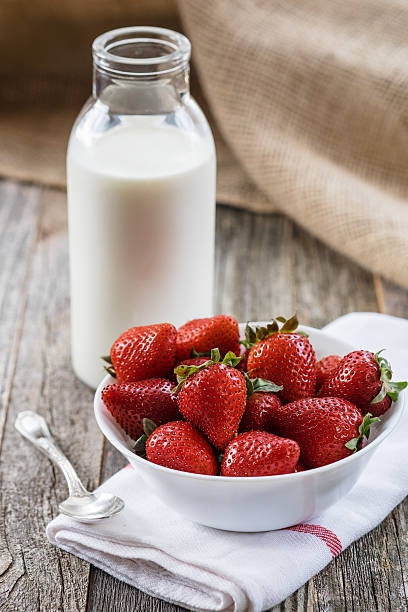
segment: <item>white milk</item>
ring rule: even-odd
[[[215,158],[212,140],[170,126],[158,128],[153,118],[128,118],[127,123],[114,128],[87,145],[72,135],[67,160],[70,245],[72,346],[73,365],[78,377],[94,388],[104,376],[100,356],[108,354],[112,343],[121,332],[133,326],[159,322],[171,322],[178,326],[189,319],[212,314],[213,300],[213,269],[215,194]]]

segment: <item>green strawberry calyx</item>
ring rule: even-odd
[[[172,389],[171,393],[177,393],[181,388],[188,377],[219,362],[230,367],[235,367],[240,361],[242,357],[238,357],[231,351],[227,352],[222,361],[219,349],[217,348],[212,348],[210,355],[210,359],[198,366],[190,365],[180,365],[175,368],[174,372],[176,375],[178,384]]]
[[[244,372],[245,383],[246,381],[247,396],[247,400],[254,392],[272,392],[276,393],[284,389],[282,385],[277,385],[273,382],[265,379],[259,378],[250,378],[249,374]]]
[[[114,378],[116,378],[116,373],[114,369],[110,355],[105,355],[107,356],[103,356],[100,358],[108,364],[107,366],[104,366],[104,369]]]
[[[262,326],[254,328],[250,326],[249,322],[247,323],[245,331],[245,339],[240,342],[248,349],[252,348],[256,343],[264,340],[279,332],[280,333],[295,333],[307,336],[304,332],[297,330],[299,323],[296,314],[287,319],[282,316],[278,316],[265,326],[263,328]],[[280,322],[282,325],[278,326]]]
[[[380,371],[380,379],[383,383],[379,392],[370,403],[375,404],[381,402],[387,394],[393,401],[397,401],[400,391],[404,390],[407,386],[408,382],[398,382],[392,381],[392,371],[391,366],[387,359],[380,354],[386,349],[382,349],[375,354],[374,356]]]
[[[367,413],[363,418],[362,422],[359,427],[359,436],[352,439],[345,443],[346,448],[355,452],[360,448],[363,440],[364,436],[368,439],[370,432],[370,428],[373,423],[381,421],[378,417],[373,417],[371,413]]]
[[[197,352],[194,347],[192,347],[190,355],[191,358],[210,357],[211,355],[210,351],[204,352]]]
[[[140,436],[133,446],[133,450],[135,454],[145,457],[146,455],[146,443],[151,434],[157,429],[157,425],[151,420],[147,418],[143,418],[142,422],[143,428],[144,433]]]

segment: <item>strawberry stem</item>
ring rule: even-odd
[[[258,342],[266,339],[277,333],[295,333],[309,337],[304,331],[296,331],[298,327],[298,320],[296,314],[286,320],[283,316],[279,316],[274,319],[264,327],[256,327],[254,330],[247,322],[245,333],[245,340],[240,341],[245,347],[250,349]],[[281,327],[278,323],[282,323]]]
[[[112,364],[112,360],[110,356],[111,355],[105,355],[100,358],[108,364],[108,366],[104,366],[104,369],[114,378],[116,378],[116,373]]]
[[[249,349],[253,347],[256,342],[256,333],[253,329],[249,324],[249,322],[247,322],[245,330],[245,339],[240,341],[240,342],[245,348]]]
[[[146,443],[148,438],[146,434],[142,434],[135,443],[133,447],[133,449],[134,453],[140,456],[145,457],[146,455]]]
[[[378,417],[372,417],[372,413],[367,413],[363,418],[362,422],[359,427],[359,436],[352,439],[345,443],[346,448],[355,452],[360,448],[364,435],[368,440],[370,432],[370,427],[373,423],[381,421]]]
[[[114,378],[116,378],[116,373],[113,367],[114,366],[104,366],[104,369]]]
[[[146,443],[151,434],[157,429],[157,425],[150,419],[146,418],[143,418],[142,423],[144,432],[138,439],[135,443],[133,447],[133,451],[138,455],[145,457],[146,455]]]
[[[135,443],[133,447],[133,451],[138,455],[145,457],[146,455],[146,443],[151,434],[157,429],[157,425],[151,420],[147,418],[143,418],[142,423],[144,432],[138,439]]]
[[[144,432],[147,437],[149,437],[157,428],[157,424],[156,426],[155,422],[150,419],[146,418],[143,418],[142,423]]]
[[[391,366],[387,359],[380,354],[386,349],[382,349],[375,354],[374,356],[380,371],[380,379],[383,383],[379,392],[371,401],[370,404],[375,404],[381,402],[387,394],[393,401],[397,401],[400,391],[404,390],[407,386],[408,382],[396,382],[392,381],[392,371]]]
[[[220,352],[218,348],[212,348],[210,355],[210,359],[198,366],[190,365],[182,365],[178,366],[173,370],[176,375],[178,384],[172,389],[171,393],[177,393],[181,388],[188,377],[210,366],[220,362],[221,358]],[[242,357],[238,357],[231,351],[229,351],[221,362],[222,364],[234,367],[239,363]]]
[[[237,356],[234,352],[230,351],[228,351],[222,361],[222,363],[231,367],[235,367],[238,365],[242,358],[241,356]]]
[[[271,381],[261,378],[257,378],[251,379],[247,373],[244,373],[247,391],[247,400],[254,392],[272,392],[276,393],[282,390],[284,386],[277,385]]]

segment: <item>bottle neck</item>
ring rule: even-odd
[[[127,76],[110,73],[94,64],[93,89],[93,97],[109,108],[110,112],[117,114],[151,114],[149,115],[171,113],[189,97],[189,63],[168,74],[151,76],[147,75]]]
[[[107,106],[112,113],[121,114],[158,114],[169,113],[175,110],[189,94],[189,62],[191,46],[187,38],[179,33],[161,28],[135,26],[111,31],[100,36],[93,42],[94,73],[93,90],[94,98]]]

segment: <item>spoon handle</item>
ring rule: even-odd
[[[52,437],[45,420],[38,414],[32,411],[23,411],[18,414],[15,423],[15,427],[19,433],[27,439],[50,459],[56,465],[60,468],[66,479],[70,495],[83,496],[89,494],[82,484],[73,466],[67,458],[58,447]]]

